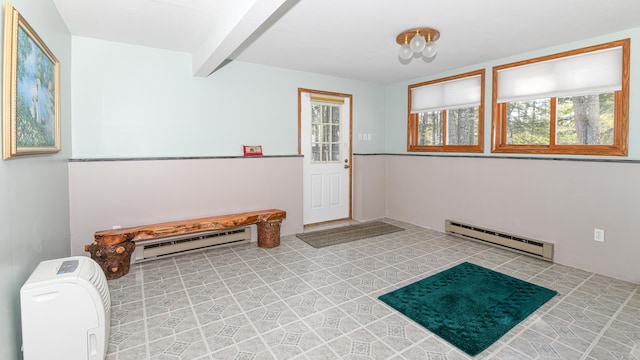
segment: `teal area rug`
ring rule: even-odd
[[[487,348],[534,311],[555,296],[558,292],[470,263],[466,262],[379,297],[384,302],[471,356],[475,356]]]

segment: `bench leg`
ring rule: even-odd
[[[90,252],[91,258],[97,262],[105,273],[107,280],[111,280],[119,278],[125,275],[129,272],[130,264],[130,257],[136,245],[132,242],[125,242],[120,244],[108,246],[101,246],[94,244],[86,245],[84,250]]]
[[[261,222],[257,223],[258,241],[258,247],[263,248],[271,248],[276,247],[280,245],[280,229],[282,220],[275,220],[277,221]]]

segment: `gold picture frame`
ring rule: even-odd
[[[5,6],[4,53],[3,75],[2,156],[3,160],[22,156],[57,153],[61,150],[60,141],[60,63],[33,29],[15,8],[7,2]]]

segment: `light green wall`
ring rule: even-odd
[[[0,250],[0,327],[0,359],[21,359],[21,337],[19,291],[21,286],[39,262],[48,259],[64,257],[70,255],[69,202],[67,159],[71,153],[70,126],[70,88],[71,38],[52,1],[32,0],[12,0],[13,5],[34,29],[61,63],[61,139],[62,151],[56,155],[25,158],[0,161]],[[0,28],[4,29],[4,23]]]
[[[599,157],[618,160],[623,159],[640,159],[640,100],[640,73],[640,46],[636,46],[640,41],[640,28],[625,31],[545,49],[496,60],[423,78],[418,78],[410,81],[391,84],[387,87],[386,130],[386,152],[396,154],[407,153],[406,147],[407,139],[407,89],[408,85],[430,80],[481,69],[486,69],[485,82],[485,132],[484,155],[491,155],[491,121],[492,67],[499,65],[556,53],[627,38],[631,38],[630,102],[629,109],[629,157]],[[557,155],[551,156],[537,155],[541,157],[557,157]]]
[[[242,155],[241,145],[263,145],[264,155],[284,155],[297,154],[298,141],[297,88],[306,88],[353,94],[354,152],[384,152],[385,93],[383,85],[233,61],[207,78],[193,77],[191,73],[191,59],[189,54],[80,37],[73,37],[73,71],[72,78],[73,158]],[[372,133],[372,141],[358,141],[358,132]]]

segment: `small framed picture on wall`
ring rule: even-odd
[[[253,146],[251,146],[243,145],[243,148],[244,156],[262,156],[263,154],[261,145]]]

